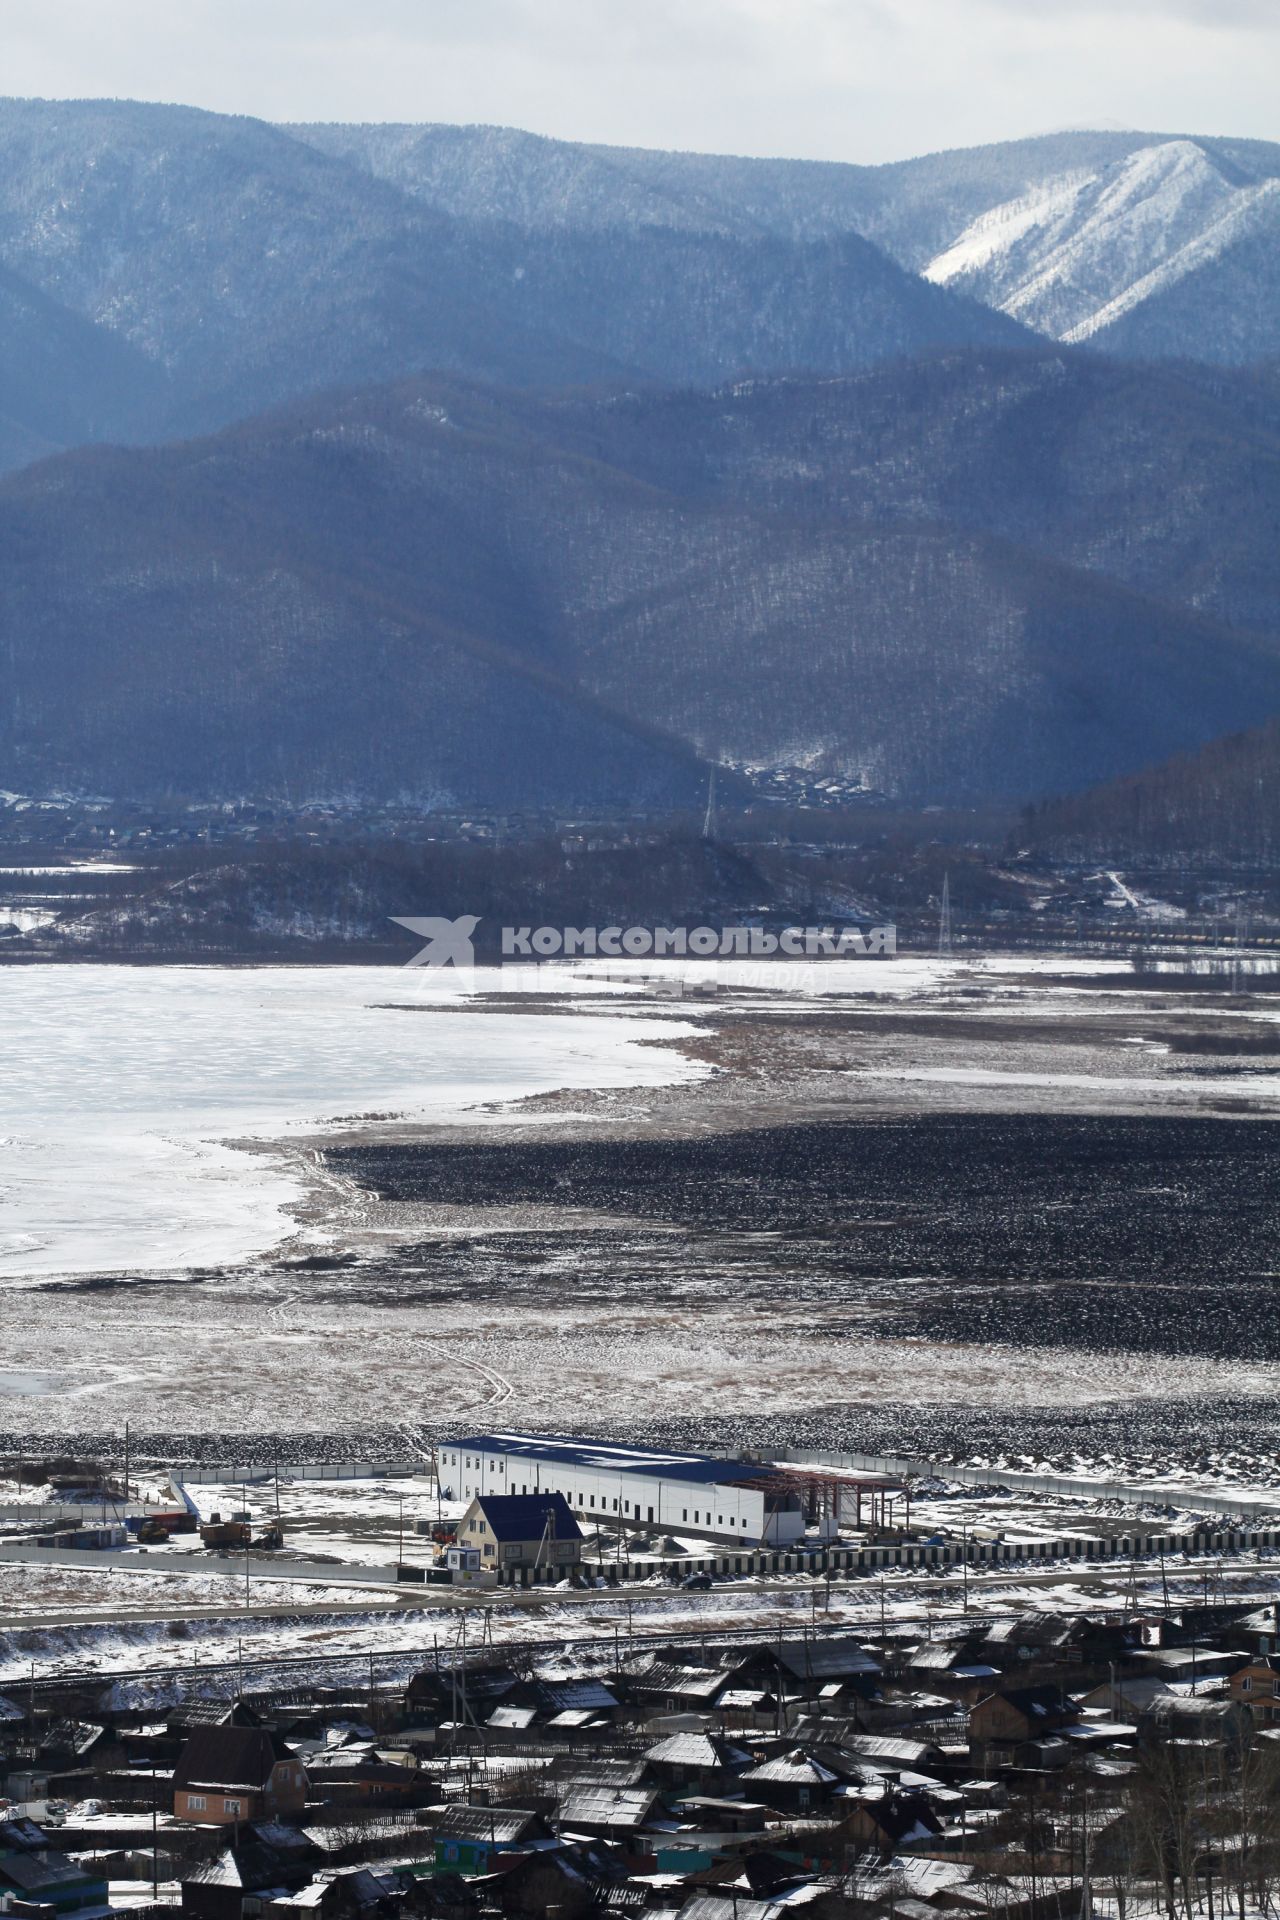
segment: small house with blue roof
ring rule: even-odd
[[[458,1525],[457,1545],[477,1550],[482,1568],[565,1567],[581,1563],[584,1536],[564,1497],[558,1491],[526,1494],[483,1493],[475,1496]]]

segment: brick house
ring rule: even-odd
[[[226,1825],[302,1811],[308,1786],[303,1765],[273,1734],[261,1727],[226,1726],[197,1727],[182,1751],[173,1775],[174,1816],[197,1824]]]

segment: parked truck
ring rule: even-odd
[[[251,1542],[251,1524],[247,1516],[224,1519],[216,1511],[199,1529],[200,1537],[203,1545],[210,1548],[247,1548]]]
[[[252,1545],[262,1550],[278,1549],[285,1543],[282,1523],[277,1518],[262,1523],[256,1535],[250,1518],[246,1514],[225,1519],[215,1512],[199,1529],[202,1543],[208,1548],[247,1548]]]

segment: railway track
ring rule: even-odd
[[[21,1699],[131,1682],[162,1684],[177,1680],[196,1687],[219,1678],[244,1680],[247,1692],[254,1674],[262,1678],[282,1674],[339,1675],[344,1669],[357,1669],[366,1677],[372,1664],[386,1672],[393,1666],[451,1665],[484,1651],[489,1656],[506,1653],[518,1658],[566,1653],[564,1634],[499,1642],[448,1640],[404,1648],[371,1647],[347,1649],[339,1653],[232,1657],[226,1660],[109,1670],[93,1667],[24,1679],[13,1677],[0,1684]],[[614,1644],[605,1636],[598,1645],[617,1644],[625,1657],[647,1647],[687,1646],[696,1641],[710,1648],[757,1642],[776,1636],[771,1621],[738,1628],[684,1626],[649,1630],[622,1627]],[[789,1639],[802,1633],[822,1639],[849,1636],[849,1622],[809,1623],[801,1617]],[[898,1615],[894,1625],[925,1625],[929,1615],[916,1620]],[[470,1608],[467,1616],[473,1620],[479,1608]]]
[[[1021,1617],[1026,1605],[968,1607],[961,1579],[942,1579],[930,1591],[934,1606],[907,1613],[896,1610],[894,1587],[861,1575],[855,1583],[834,1582],[830,1594],[845,1603],[853,1592],[865,1601],[865,1617],[827,1620],[819,1610],[827,1592],[825,1580],[799,1587],[795,1581],[735,1591],[812,1597],[812,1615],[799,1606],[786,1626],[767,1616],[740,1626],[698,1625],[697,1615],[722,1611],[727,1588],[704,1594],[643,1590],[631,1596],[598,1592],[514,1594],[499,1610],[504,1615],[604,1603],[616,1611],[612,1636],[606,1630],[594,1643],[626,1657],[642,1649],[701,1644],[709,1649],[776,1638],[876,1636],[885,1626],[918,1628],[928,1636],[935,1628],[968,1620],[987,1626]],[[272,1654],[107,1670],[97,1667],[0,1679],[0,1690],[38,1698],[123,1683],[182,1683],[187,1689],[220,1679],[273,1681],[283,1675],[340,1676],[351,1669],[366,1685],[371,1663],[385,1674],[437,1661],[446,1666],[479,1650],[516,1657],[563,1656],[572,1639],[563,1632],[487,1641],[484,1616],[495,1611],[492,1602],[460,1594],[439,1609],[442,1630],[459,1638],[404,1647],[358,1647],[327,1654]],[[1002,1584],[1016,1587],[1065,1585],[1092,1590],[1100,1607],[1111,1612],[1138,1610],[1154,1603],[1133,1590],[1133,1569],[1111,1565],[1029,1571],[994,1577]],[[1259,1568],[1250,1560],[1216,1566],[1214,1598],[1246,1608],[1273,1602],[1278,1584],[1273,1574],[1258,1582]],[[689,1609],[681,1623],[645,1628],[632,1623],[629,1612],[656,1596]],[[1167,1578],[1171,1604],[1208,1594],[1209,1570],[1170,1569]],[[476,1622],[480,1640],[463,1641],[467,1622]],[[992,1593],[990,1575],[973,1598]],[[1228,1592],[1228,1579],[1241,1589]]]

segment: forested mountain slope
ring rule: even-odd
[[[1050,336],[1136,356],[1189,357],[1241,365],[1280,348],[1280,148],[1267,143],[1145,133],[1069,132],[873,167],[582,146],[488,127],[340,126],[296,129],[301,136],[440,210],[468,219],[505,219],[538,233],[668,227],[705,235],[762,235],[812,239],[858,232],[931,281],[962,291]]]
[[[659,803],[701,781],[694,758],[839,771],[916,802],[1069,791],[1195,745],[1280,707],[1275,521],[1280,507],[1280,435],[1271,387],[1239,377],[1150,373],[1048,348],[1037,355],[960,354],[838,380],[747,382],[714,394],[511,395],[429,378],[286,411],[183,449],[67,456],[0,487],[0,609],[9,646],[0,664],[0,784],[26,791],[57,784],[106,790],[403,796],[497,806]]]
[[[59,445],[101,437],[103,410],[98,386],[77,395],[85,339],[104,337],[120,359],[119,436],[158,439],[212,428],[300,394],[431,369],[513,384],[580,383],[623,377],[641,382],[714,383],[746,370],[845,370],[944,344],[1018,341],[1018,323],[923,281],[849,228],[813,236],[743,229],[697,232],[653,224],[585,225],[535,237],[517,219],[463,216],[431,205],[346,159],[259,121],[140,103],[0,101],[0,265],[69,316],[49,337],[67,371],[67,415],[50,437]],[[73,316],[84,338],[68,337]]]

